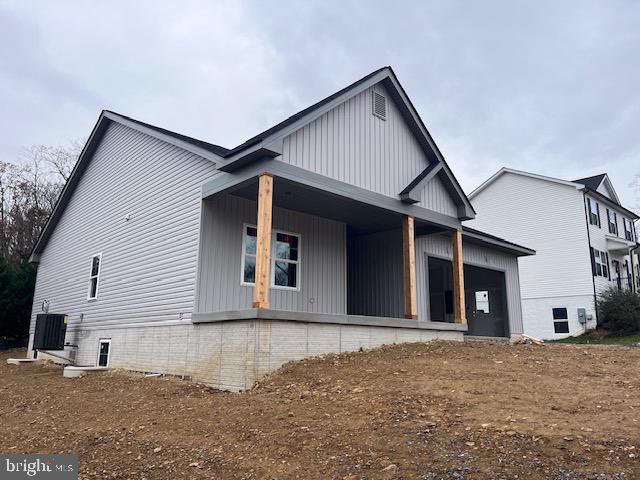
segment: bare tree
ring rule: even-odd
[[[0,256],[11,262],[22,262],[26,260],[37,239],[40,231],[54,207],[60,192],[67,181],[81,151],[81,142],[71,142],[68,147],[58,146],[35,145],[25,149],[19,163],[0,162]]]

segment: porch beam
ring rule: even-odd
[[[465,302],[464,269],[462,243],[462,229],[455,229],[452,234],[453,269],[453,284],[454,306],[454,315],[456,323],[467,324]]]
[[[261,308],[266,309],[270,308],[269,289],[270,284],[271,244],[272,214],[273,182],[273,177],[269,174],[262,174],[259,177],[257,216],[257,236],[255,282],[254,291],[253,308]]]
[[[414,320],[418,318],[417,305],[416,278],[415,249],[414,242],[415,238],[414,223],[414,218],[411,216],[404,216],[402,224],[403,250],[404,303],[405,305],[405,318]]]

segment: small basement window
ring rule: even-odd
[[[554,323],[554,330],[556,334],[569,333],[568,316],[567,308],[561,307],[563,308],[553,308],[552,311]]]
[[[101,253],[91,257],[90,273],[88,291],[88,300],[97,299],[99,283],[99,278],[101,266]]]
[[[386,97],[382,94],[373,90],[372,95],[372,114],[386,121],[386,109],[387,111]]]
[[[97,362],[97,366],[102,367],[109,367],[109,358],[111,339],[99,339],[99,345]]]

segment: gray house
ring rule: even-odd
[[[261,376],[288,361],[330,352],[352,351],[390,343],[439,339],[462,340],[464,334],[508,337],[523,332],[517,257],[535,254],[532,250],[461,225],[476,213],[390,67],[382,68],[230,150],[103,110],[30,260],[39,264],[30,334],[30,354],[35,355],[34,338],[40,318],[64,317],[64,346],[53,354],[70,358],[78,365],[97,365],[181,375],[221,388],[237,390],[249,387]]]

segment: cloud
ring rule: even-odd
[[[640,173],[640,97],[636,94],[640,79],[640,29],[640,4],[626,1],[510,2],[391,2],[372,1],[249,2],[167,1],[129,2],[114,0],[107,2],[58,1],[45,9],[42,2],[0,2],[0,101],[3,111],[0,136],[0,156],[12,156],[20,146],[36,143],[62,143],[88,134],[101,108],[109,108],[158,125],[230,147],[383,65],[391,64],[467,192],[503,165],[570,179],[607,170],[622,199],[631,206],[635,196],[629,185],[633,173]]]

